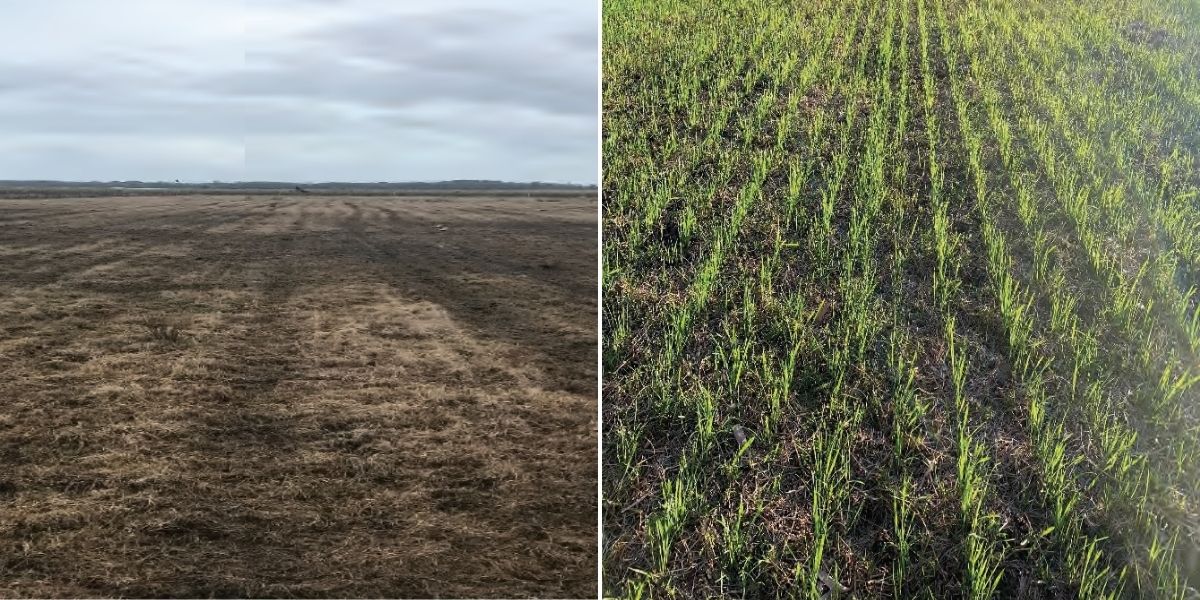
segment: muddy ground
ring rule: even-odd
[[[596,205],[593,198],[416,198],[285,196],[186,196],[0,201],[0,596],[423,596],[594,596],[596,565]]]

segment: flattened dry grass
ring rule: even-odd
[[[11,259],[0,264],[1,396],[7,400],[0,414],[0,596],[268,597],[592,596],[595,588],[594,202],[572,198],[557,214],[540,214],[536,200],[188,198],[27,201],[28,218],[44,228],[0,231],[0,246]],[[85,205],[104,209],[89,218],[72,212]],[[433,232],[433,211],[449,231]],[[550,278],[538,262],[559,264]]]

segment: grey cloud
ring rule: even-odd
[[[259,96],[308,96],[364,102],[391,109],[450,100],[486,105],[497,104],[568,115],[595,116],[597,87],[596,46],[582,47],[589,35],[585,26],[558,32],[534,17],[495,9],[461,14],[395,15],[389,18],[341,25],[311,34],[304,43],[286,53],[275,50],[251,51],[248,69],[204,83],[229,93]],[[370,68],[355,60],[369,61]]]
[[[423,13],[403,14],[387,9],[400,5],[369,0],[265,0],[261,5],[287,16],[305,6],[336,11],[337,19],[296,19],[295,30],[262,34],[246,30],[243,59],[232,60],[228,47],[212,53],[201,39],[187,55],[172,53],[173,39],[150,39],[96,52],[84,49],[21,62],[17,52],[0,52],[0,160],[0,178],[54,177],[151,178],[138,172],[211,172],[230,179],[231,144],[244,144],[244,177],[264,178],[260,171],[287,179],[360,179],[521,178],[591,182],[596,181],[596,27],[594,13],[565,14],[552,2],[539,9],[497,8],[444,10],[432,2]],[[182,17],[216,5],[180,0]],[[118,136],[125,147],[121,153],[103,152]],[[61,23],[54,30],[69,36],[70,27]]]

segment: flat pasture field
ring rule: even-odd
[[[603,372],[604,588],[620,598],[1200,598],[1200,82],[1200,2],[1153,0],[859,0],[706,2],[611,0],[604,5]]]
[[[312,195],[0,199],[0,596],[319,596],[589,596],[595,593],[596,387],[596,200],[587,196],[354,197]]]

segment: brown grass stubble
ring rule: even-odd
[[[0,398],[0,596],[592,596],[595,592],[595,203],[589,198],[187,198],[174,204],[153,198],[0,201],[21,217],[0,230]]]

